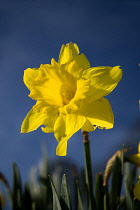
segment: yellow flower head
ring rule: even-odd
[[[138,153],[130,156],[127,156],[126,159],[128,161],[131,163],[136,164],[134,165],[140,166],[140,142],[138,145]]]
[[[51,64],[41,64],[39,68],[29,68],[24,71],[24,77],[23,79],[25,84],[30,91],[29,97],[37,101],[25,118],[21,127],[21,132],[24,133],[30,132],[37,129],[39,126],[44,125],[41,128],[43,132],[47,133],[54,132],[55,139],[59,142],[56,151],[57,155],[64,156],[66,155],[67,145],[67,140],[80,129],[87,131],[93,131],[96,127],[109,129],[113,127],[114,121],[112,110],[109,101],[103,97],[107,95],[116,87],[122,76],[122,71],[119,66],[111,67],[95,67],[91,68],[88,60],[84,54],[81,54],[77,45],[73,43],[68,43],[70,44],[62,45],[57,63],[52,57]]]

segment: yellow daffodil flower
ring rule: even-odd
[[[133,155],[129,156],[126,157],[126,160],[138,166],[140,166],[140,142],[138,145],[138,153]]]
[[[40,126],[43,125],[41,128],[43,132],[48,133],[54,132],[54,135],[58,142],[58,145],[56,150],[56,154],[62,156],[66,156],[67,142],[70,137],[80,129],[87,131],[93,131],[96,127],[109,129],[113,127],[114,121],[113,113],[109,101],[103,97],[107,95],[116,87],[122,76],[122,71],[119,66],[111,67],[90,67],[90,63],[84,54],[81,54],[77,45],[73,43],[68,43],[70,44],[62,45],[60,52],[58,61],[57,63],[53,57],[50,64],[41,64],[39,68],[29,68],[24,71],[24,77],[23,79],[25,84],[30,91],[29,97],[37,101],[25,118],[21,127],[21,133],[26,133],[35,130]]]

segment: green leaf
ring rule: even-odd
[[[24,190],[24,195],[23,199],[24,203],[24,208],[27,209],[31,209],[32,207],[32,200],[30,191],[28,183],[25,183]]]
[[[13,163],[13,180],[12,195],[12,202],[13,210],[21,210],[22,208],[22,187],[20,173],[18,168],[16,164],[17,163]]]
[[[66,175],[64,173],[62,180],[61,189],[60,202],[62,209],[67,210],[71,210],[71,206],[70,199],[69,191],[66,179]]]
[[[11,204],[12,201],[12,194],[10,186],[6,178],[2,172],[0,172],[0,180],[4,185],[7,191],[10,201]]]
[[[0,197],[0,210],[2,210],[2,206],[1,199],[1,195]]]
[[[103,178],[101,173],[100,173],[96,175],[96,186],[95,190],[96,194],[95,192],[96,206],[96,210],[100,210],[103,209],[103,203],[104,195],[103,182]]]
[[[33,200],[32,205],[32,206],[31,210],[37,210],[37,206],[35,202]]]
[[[81,198],[80,191],[78,185],[78,181],[76,181],[77,193],[77,210],[84,210]]]
[[[53,210],[62,210],[59,200],[55,187],[50,177],[51,176],[49,176],[52,189],[53,197]]]
[[[49,179],[48,178],[49,163],[48,158],[47,151],[45,146],[43,142],[42,145],[42,157],[41,164],[39,170],[39,177],[45,180]]]
[[[136,199],[134,199],[133,202],[133,210],[140,210],[140,201]]]
[[[102,209],[106,210],[110,210],[109,201],[109,196],[108,189],[108,185],[104,185],[104,208]]]
[[[116,157],[115,162],[113,167],[112,180],[111,187],[110,198],[111,210],[117,210],[119,206],[120,200],[120,194],[122,183],[122,168],[121,159],[118,157]]]
[[[124,182],[125,198],[126,206],[128,210],[133,210],[133,185],[134,177],[132,176],[132,172],[130,171],[130,167],[129,163],[125,163],[125,171]]]

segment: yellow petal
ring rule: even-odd
[[[35,80],[32,86],[31,91],[29,95],[32,99],[40,101],[44,101],[48,104],[50,105],[61,106],[62,104],[62,98],[60,94],[60,89],[62,82],[60,77],[61,73],[61,71],[60,69],[56,69],[51,66],[52,65],[45,64],[47,65],[41,65],[39,71],[40,73],[37,78],[32,78]],[[45,73],[43,74],[45,74],[43,78],[45,78],[45,80],[43,80],[41,74]],[[25,76],[27,77],[26,74]],[[54,62],[53,60],[52,62]],[[39,81],[41,82],[38,82]]]
[[[60,69],[60,65],[56,62],[54,58],[51,59],[51,66],[52,64],[53,68],[57,69]]]
[[[60,52],[58,61],[60,64],[61,65],[72,61],[75,55],[79,54],[80,52],[78,46],[74,43],[69,43],[65,45],[62,45]]]
[[[127,160],[132,163],[138,166],[140,166],[140,153],[138,153],[127,157]]]
[[[94,102],[88,103],[88,101],[82,101],[80,107],[78,111],[81,115],[85,116],[92,124],[93,125],[106,128],[107,129],[109,129],[113,127],[114,122],[114,118],[111,106],[108,100],[104,98],[100,99],[102,100],[98,100]]]
[[[51,89],[50,87],[50,83],[48,83],[48,88],[46,83],[46,86],[34,86],[29,95],[29,97],[35,100],[39,101],[43,101],[48,105],[57,106],[55,107],[60,106],[62,106],[63,105],[62,98],[60,94],[59,89],[55,89],[53,85]],[[55,95],[54,93],[55,91]]]
[[[51,67],[52,66],[48,67],[48,65],[41,65],[40,69],[44,71],[46,70],[47,79],[40,84],[38,86],[37,84],[33,86],[29,95],[29,97],[30,97],[35,100],[44,101],[49,105],[54,105],[52,106],[60,107],[69,103],[70,100],[74,97],[76,90],[76,78],[64,69]]]
[[[75,77],[75,78],[80,79],[80,78],[82,74],[83,70],[81,67],[80,68],[78,64],[75,60],[71,62],[69,63],[71,64],[66,65],[67,69],[66,67],[66,71]]]
[[[24,120],[21,126],[21,133],[27,133],[37,129],[38,127],[42,125],[52,127],[54,123],[55,120],[57,119],[58,113],[57,109],[51,106],[47,106],[43,107],[43,105],[41,110],[41,106],[39,102],[38,101],[34,107],[29,111]]]
[[[138,153],[140,153],[140,143],[139,141],[138,148]]]
[[[54,126],[56,119],[57,121],[58,116],[57,115],[51,116],[49,118],[49,115],[46,121],[47,126],[45,127],[41,127],[42,131],[46,133],[50,133],[54,132]]]
[[[77,90],[74,97],[70,102],[69,105],[74,109],[80,106],[81,100],[85,99],[87,96],[86,96],[89,90],[90,84],[90,80],[80,79],[78,80],[77,81]]]
[[[82,116],[78,115],[70,114],[66,114],[68,115],[62,115],[58,117],[55,123],[54,128],[54,134],[59,143],[56,150],[56,154],[60,156],[64,156],[66,155],[67,145],[67,140],[82,127],[86,120],[86,118]]]
[[[140,202],[140,181],[139,179],[135,187],[134,188],[134,198],[138,199]]]
[[[46,114],[45,114],[41,112],[37,112],[32,109],[31,109],[26,116],[21,126],[21,133],[27,133],[37,129],[39,126],[44,125],[45,125],[46,119],[47,118]]]
[[[90,89],[88,93],[88,100],[91,101],[99,99],[104,96],[108,95],[110,92],[114,90],[114,89],[117,85],[120,80],[121,80],[122,76],[122,70],[118,67],[120,66],[116,66],[114,67],[96,67],[84,70],[83,73],[82,77],[91,80]]]
[[[74,59],[78,64],[78,65],[84,69],[86,69],[90,68],[90,63],[85,55],[83,53],[79,55],[76,55],[74,58]]]
[[[68,140],[65,136],[65,138],[62,138],[58,145],[56,149],[56,155],[61,156],[66,156],[67,154],[67,150]]]
[[[60,65],[68,63],[74,60],[76,60],[79,66],[82,67],[84,68],[82,69],[86,69],[90,67],[90,64],[88,60],[84,54],[81,54],[79,55],[80,52],[78,46],[74,43],[68,43],[70,44],[62,45],[59,56],[59,60],[58,61]]]
[[[44,112],[48,112],[47,113],[51,112],[54,108],[53,106],[47,106],[47,102],[46,104],[45,101],[37,101],[35,105],[33,107],[34,111],[41,112],[39,111],[44,110]]]
[[[24,73],[23,80],[28,89],[31,90],[32,88],[32,86],[36,78],[38,77],[39,73],[39,68],[32,68],[34,69],[29,68],[25,70]]]
[[[86,121],[82,127],[82,130],[89,132],[93,131],[97,128],[96,127],[92,125],[92,123],[88,120],[86,120]]]

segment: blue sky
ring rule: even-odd
[[[105,164],[108,158],[125,143],[129,146],[134,146],[135,150],[139,140],[139,133],[133,130],[133,124],[140,118],[140,114],[138,106],[138,101],[140,97],[140,68],[138,65],[140,61],[140,1],[130,0],[98,1],[82,0],[72,1],[43,0],[39,1],[35,0],[9,1],[0,2],[0,65],[1,63],[0,92],[1,97],[0,106],[1,113],[0,122],[0,169],[9,179],[11,176],[12,162],[15,161],[19,165],[23,178],[27,179],[30,167],[38,163],[41,157],[41,142],[45,143],[50,160],[60,161],[63,160],[70,160],[77,164],[79,167],[83,167],[83,149],[81,132],[76,133],[69,141],[67,157],[59,157],[55,155],[55,150],[57,143],[53,135],[43,133],[40,129],[28,134],[20,134],[20,126],[26,114],[35,102],[27,96],[29,92],[23,83],[22,79],[24,70],[29,67],[33,68],[37,67],[41,64],[50,63],[50,59],[53,57],[57,60],[61,45],[72,41],[78,44],[80,49],[88,58],[92,66],[121,66],[123,70],[123,79],[115,90],[107,97],[111,103],[115,117],[115,124],[113,129],[109,130],[96,130],[90,134],[92,158],[94,167],[96,172],[103,171],[102,164]],[[132,137],[130,140],[130,133]]]

